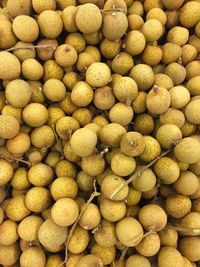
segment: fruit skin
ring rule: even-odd
[[[20,0],[16,2],[13,2],[13,0],[8,0],[7,3],[7,7],[8,11],[11,16],[12,17],[14,18],[20,15],[30,15],[31,7],[31,1],[29,0]]]
[[[158,266],[161,267],[169,267],[167,266],[176,267],[182,267],[183,265],[183,258],[179,251],[177,249],[170,247],[162,247],[158,255]]]
[[[131,71],[130,73],[130,77],[135,80],[138,86],[138,89],[142,91],[147,91],[153,85],[154,81],[154,75],[153,71],[151,67],[145,64],[139,64],[135,66],[134,66]]]
[[[79,6],[76,15],[76,24],[79,30],[84,33],[86,34],[90,34],[96,32],[100,29],[102,22],[102,16],[98,7],[95,5],[91,3],[89,3]]]
[[[21,252],[20,249],[19,245],[17,242],[9,246],[0,246],[0,264],[5,265],[11,266],[13,265],[19,260]]]
[[[184,237],[180,240],[179,245],[179,250],[183,256],[187,257],[187,259],[191,261],[195,261],[195,262],[200,260],[200,241],[198,237],[187,236],[189,237]]]
[[[7,139],[9,139],[13,138],[18,134],[20,127],[18,120],[14,117],[10,115],[0,115],[0,138]]]
[[[192,164],[200,160],[200,143],[196,140],[192,138],[188,137],[187,137],[185,138],[184,138],[175,146],[174,153],[176,157],[179,161],[187,163]]]
[[[20,266],[23,267],[44,267],[45,265],[46,259],[44,251],[40,248],[34,247],[29,247],[31,248],[27,248],[22,254],[20,258]]]
[[[11,80],[19,78],[19,76],[21,72],[21,65],[17,57],[11,53],[10,52],[2,51],[0,53],[0,79],[7,80]]]
[[[180,16],[179,14],[180,22],[184,27],[189,28],[190,28],[196,25],[196,24],[199,20],[200,14],[200,3],[199,3],[195,1],[190,1],[184,5],[180,11]]]
[[[98,62],[94,62],[96,63],[91,64],[88,68],[86,72],[86,80],[88,84],[94,87],[99,87],[106,86],[110,80],[111,76],[111,73],[109,67],[104,63]]]
[[[188,121],[189,122],[193,124],[200,124],[200,99],[196,99],[192,101],[186,106],[185,111],[186,118]]]

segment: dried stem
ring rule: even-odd
[[[99,10],[103,13],[112,12],[123,12],[125,11],[121,8],[113,8],[105,10]]]
[[[149,168],[153,165],[161,158],[170,153],[171,149],[168,149],[168,150],[164,152],[159,156],[148,164],[144,166],[138,171],[127,180],[126,181],[123,185],[122,185],[116,190],[115,190],[111,196],[111,199],[113,199],[115,195],[121,191],[124,187],[128,185],[135,179],[142,174],[145,170]]]
[[[0,158],[2,158],[10,162],[13,162],[14,161],[23,163],[29,166],[30,168],[32,165],[33,164],[29,161],[24,160],[20,158],[21,159],[11,156],[3,154],[5,153],[0,152]]]
[[[186,228],[179,226],[168,225],[169,228],[176,230],[179,232],[183,232],[191,234],[193,233],[194,234],[198,234],[199,236],[200,232],[200,228],[193,228],[195,229]]]
[[[69,243],[76,227],[80,219],[84,213],[88,206],[93,200],[94,198],[99,196],[102,193],[97,192],[96,184],[96,180],[94,180],[94,191],[91,195],[89,199],[88,199],[86,203],[83,207],[78,217],[70,230],[66,243],[65,256],[64,262],[63,262],[59,265],[65,264],[67,262],[68,258],[68,249]]]
[[[42,49],[51,49],[55,50],[57,48],[53,45],[34,45],[30,46],[32,45],[26,45],[28,46],[24,46],[12,47],[4,51],[9,52],[21,49],[33,49],[37,48]]]
[[[57,143],[61,154],[61,159],[64,159],[64,155],[62,145],[58,136],[55,129],[54,125],[52,123],[51,127],[52,129]]]
[[[122,263],[129,248],[130,247],[125,247],[123,250],[119,259],[119,263]]]

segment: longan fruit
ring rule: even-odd
[[[155,204],[147,204],[140,209],[138,216],[138,218],[143,227],[147,230],[150,229],[156,229],[154,230],[159,231],[161,230],[166,226],[167,222],[167,216],[164,210],[159,206]]]
[[[194,99],[196,100],[190,101],[190,103],[186,106],[185,110],[185,114],[187,121],[193,124],[200,124],[199,110],[200,100],[200,99]]]
[[[20,0],[16,2],[11,1],[13,0],[8,0],[6,5],[9,13],[11,16],[12,17],[14,18],[20,15],[29,15],[31,10],[31,1],[29,0]]]
[[[114,224],[110,222],[105,220],[106,219],[102,219],[100,225],[101,223],[101,227],[100,230],[94,233],[94,238],[97,244],[104,247],[110,247],[115,245],[116,243],[116,239],[115,226]]]
[[[142,57],[143,64],[144,63],[148,65],[153,66],[154,66],[158,65],[161,61],[162,57],[162,49],[156,45],[147,45],[143,52]]]
[[[70,142],[67,142],[64,146],[63,152],[66,159],[72,162],[77,162],[81,160],[81,156],[80,158],[79,156],[75,154],[73,150]]]
[[[197,162],[200,158],[200,145],[199,141],[189,137],[185,137],[175,146],[174,151],[175,156],[179,161],[191,164]]]
[[[112,123],[116,123],[121,125],[124,126],[128,125],[132,120],[134,115],[133,110],[131,107],[123,103],[115,103],[117,104],[113,105],[109,112],[109,118]]]
[[[68,246],[69,251],[72,253],[77,254],[84,252],[88,245],[89,241],[89,235],[87,230],[85,229],[84,229],[78,225],[77,225],[70,239]]]
[[[155,124],[153,119],[152,116],[146,113],[142,113],[144,114],[138,114],[135,119],[134,130],[142,134],[142,135],[146,135],[151,133],[154,130]]]
[[[80,33],[71,33],[66,37],[65,41],[65,44],[72,45],[70,46],[74,47],[78,54],[84,51],[85,50],[86,42],[82,34]]]
[[[42,91],[42,84],[38,81],[28,81],[29,85],[30,85],[32,90],[31,101],[33,102],[40,103],[40,104],[44,103],[45,99],[45,97]]]
[[[182,55],[182,50],[181,46],[173,43],[168,42],[170,43],[165,43],[162,47],[162,62],[165,64],[169,64],[173,62],[176,62]]]
[[[145,0],[144,3],[144,8],[146,12],[147,12],[153,8],[155,8],[155,7],[163,9],[163,7],[162,0]]]
[[[76,62],[78,57],[75,48],[70,45],[67,44],[63,44],[59,46],[58,47],[55,52],[55,59],[58,64],[62,67],[69,67],[73,66]]]
[[[143,153],[144,149],[145,149],[145,145],[143,137],[139,132],[128,132],[122,136],[120,144],[120,149],[121,147],[122,152],[131,157],[137,156]]]
[[[8,101],[13,107],[20,108],[25,107],[29,102],[31,97],[32,91],[30,86],[27,82],[20,79],[17,79],[10,82],[9,83],[6,87],[5,93]]]
[[[176,248],[177,247],[178,237],[178,232],[175,230],[171,228],[167,225],[164,229],[161,230],[158,234],[160,238],[161,245],[164,246],[172,247]]]
[[[75,222],[78,217],[79,213],[79,208],[75,201],[73,199],[69,198],[61,198],[56,201],[51,210],[51,215],[52,219],[57,225],[65,227],[71,225]]]
[[[47,165],[43,163],[38,163],[32,166],[31,167],[28,172],[28,178],[31,183],[35,186],[45,186],[49,184],[53,179],[53,172],[52,168]]]
[[[3,80],[13,80],[19,78],[21,71],[21,66],[20,62],[16,56],[9,52],[5,51],[1,51],[0,54],[0,78]]]
[[[167,34],[167,40],[168,42],[176,44],[181,46],[186,44],[189,38],[189,33],[188,29],[180,26],[173,26],[175,27],[171,28]]]
[[[19,238],[18,233],[18,225],[14,222],[10,220],[4,220],[0,225],[0,235],[1,239],[0,240],[0,245],[3,246],[10,246],[14,244],[18,239]]]
[[[160,143],[161,147],[165,148],[166,149],[170,148],[171,146],[177,142],[182,139],[182,133],[180,129],[176,125],[172,124],[165,124],[158,128],[158,129],[156,132],[156,138],[159,143]]]
[[[26,195],[25,200],[25,204],[30,211],[35,212],[41,212],[45,210],[50,206],[51,202],[51,198],[50,193],[46,188],[42,187],[31,187],[33,188],[29,189]],[[7,209],[9,208],[10,204],[9,204]],[[29,214],[28,212],[27,216]]]
[[[92,117],[93,115],[89,108],[79,108],[73,112],[72,117],[76,119],[81,126],[85,126],[92,122]],[[96,133],[95,130],[94,132]]]
[[[182,86],[174,86],[176,87],[172,87],[169,91],[171,98],[171,107],[178,109],[180,109],[186,106],[190,100],[190,94],[186,87]]]
[[[148,41],[155,41],[159,40],[163,33],[163,27],[159,20],[155,19],[148,19],[143,25],[141,29],[142,32],[147,42]]]
[[[172,88],[174,85],[172,80],[168,75],[161,73],[157,74],[155,74],[155,85],[157,85],[159,87],[163,87],[168,90]]]
[[[54,0],[49,0],[51,1],[45,0],[41,2],[40,0],[32,0],[32,4],[33,8],[37,14],[39,14],[45,10],[55,10],[56,8],[56,1]]]
[[[179,250],[183,256],[184,256],[189,260],[193,262],[194,261],[199,261],[200,257],[199,255],[200,247],[200,241],[198,237],[195,237],[189,236],[187,237],[183,237],[179,242]]]
[[[130,54],[131,56],[135,56],[140,54],[145,48],[146,42],[145,37],[143,33],[137,30],[133,30],[135,31],[131,31],[127,34],[125,42],[125,48],[126,52]]]
[[[94,95],[94,100],[93,98],[94,104],[98,109],[104,110],[108,110],[114,105],[115,101],[115,96],[114,96],[112,88],[108,86],[103,86],[105,87],[101,87],[95,90]]]
[[[129,247],[134,247],[140,243],[143,237],[143,230],[142,226],[139,222],[139,221],[131,217],[126,217],[117,222],[116,227],[116,233],[119,240],[123,244]]]
[[[97,143],[97,137],[95,133],[91,130],[86,128],[83,128],[76,130],[75,133],[74,133],[71,138],[71,143],[72,149],[75,153],[76,154],[81,157],[86,157],[92,155],[93,152]]]
[[[188,44],[185,44],[182,48],[182,54],[181,58],[183,65],[186,65],[192,61],[196,59],[198,51],[197,53],[197,51],[196,47],[192,45]]]
[[[145,148],[143,152],[139,155],[139,157],[142,161],[149,162],[150,162],[156,158],[160,155],[161,149],[159,142],[154,138],[151,136],[147,136],[149,135],[143,137],[143,139],[145,144]]]
[[[90,85],[94,87],[99,87],[106,86],[110,80],[111,76],[111,73],[109,67],[104,63],[98,62],[94,62],[96,63],[91,64],[88,68],[86,72],[86,82]]]
[[[108,59],[112,59],[120,52],[121,46],[121,40],[116,40],[112,41],[105,38],[101,41],[100,46],[100,50],[103,56]]]
[[[121,201],[125,199],[127,197],[129,189],[127,184],[113,197],[112,198],[112,194],[120,187],[125,184],[125,180],[122,178],[116,175],[109,175],[105,177],[101,185],[101,190],[104,196],[109,199],[117,201]]]
[[[51,59],[45,62],[43,66],[44,70],[43,80],[46,81],[50,79],[56,79],[61,80],[63,77],[64,73],[63,68],[59,65],[58,64],[55,60],[51,60]]]
[[[42,125],[47,121],[48,117],[48,112],[45,106],[39,103],[29,103],[24,109],[22,114],[23,118],[24,121],[30,126],[34,127],[38,127]]]
[[[134,100],[133,99],[132,105],[133,111],[136,113],[143,113],[145,112],[147,108],[146,107],[146,101],[147,93],[142,91],[139,91],[138,94]]]
[[[84,210],[84,211],[79,221],[79,225],[83,228],[87,230],[91,230],[98,226],[100,222],[101,218],[100,210],[99,209],[95,204],[91,203],[86,207],[85,209],[84,204],[81,209]]]
[[[61,118],[56,122],[56,131],[61,139],[65,140],[69,140],[70,138],[71,133],[72,133],[79,129],[80,127],[80,126],[77,120],[69,116],[65,116]]]
[[[160,8],[157,7],[150,9],[147,14],[146,16],[146,20],[152,19],[156,19],[156,20],[160,21],[160,23],[164,26],[166,24],[167,20],[167,16],[163,10]]]
[[[68,233],[68,228],[59,226],[58,225],[54,223],[52,219],[47,219],[47,220],[43,222],[39,230],[38,237],[41,244],[46,247],[57,247],[63,244],[66,240]]]
[[[135,266],[133,265],[140,267],[138,266],[145,267],[149,267],[151,266],[150,262],[147,257],[145,257],[139,254],[135,254],[133,255],[128,257],[127,262],[126,260],[126,265],[124,266],[128,267]]]
[[[121,125],[116,123],[110,123],[102,127],[102,128],[100,132],[100,139],[103,144],[112,146],[113,147],[119,147],[120,143],[122,137],[126,132],[125,128]]]
[[[13,52],[14,55],[18,58],[20,62],[22,62],[27,59],[30,58],[35,58],[36,54],[36,52],[35,48],[34,48],[32,43],[27,43],[20,41],[15,44],[15,47],[28,46],[26,45],[31,46],[33,47],[30,49],[21,48],[14,51]]]
[[[59,119],[63,118],[64,116],[65,118],[65,112],[59,107],[54,105],[50,105],[48,108],[48,117],[47,124],[50,126],[54,125],[55,127],[55,125]],[[44,126],[45,126],[44,124],[43,129],[45,129]]]
[[[98,31],[93,33],[87,34],[84,33],[83,35],[85,40],[87,44],[93,45],[97,45],[101,42],[102,38],[102,34],[101,31]]]
[[[58,43],[56,39],[43,39],[39,41],[37,45],[39,46],[37,49],[37,54],[40,59],[44,61],[52,60],[54,56],[54,52],[57,47],[58,47]],[[45,47],[46,48],[40,47],[41,46],[49,46],[49,48]]]
[[[162,2],[165,8],[169,10],[176,10],[180,8],[184,2],[184,0],[179,0],[175,2],[171,0],[162,0]]]
[[[74,86],[77,82],[81,80],[80,76],[75,72],[71,71],[73,72],[69,72],[65,73],[64,77],[63,77],[62,81],[65,85],[67,90],[70,91],[71,91]]]
[[[172,159],[168,157],[164,157],[160,159],[155,163],[154,168],[155,173],[159,178],[163,184],[171,184],[175,182],[179,177],[180,173],[180,170],[178,165],[177,162]]]
[[[188,80],[198,75],[200,75],[200,65],[199,60],[195,60],[187,64],[185,68],[186,70],[186,79]]]
[[[114,95],[120,102],[125,103],[132,102],[137,97],[138,93],[138,88],[136,82],[131,78],[127,76],[125,76],[119,78],[115,84],[114,82],[113,89]]]
[[[197,212],[191,212],[186,215],[186,216],[182,218],[181,222],[181,226],[186,229],[191,230],[193,233],[190,235],[199,235],[197,231],[197,233],[195,233],[195,229],[199,229],[200,214]]]
[[[125,1],[121,0],[109,0],[105,2],[103,9],[104,11],[108,11],[113,8],[113,4],[114,5],[116,9],[122,9],[125,14],[127,14],[127,5]]]
[[[103,116],[101,115],[97,115],[97,116],[93,118],[92,123],[95,123],[101,127],[103,127],[108,124],[109,124],[108,120]]]
[[[5,105],[2,110],[1,113],[3,115],[10,115],[14,117],[18,120],[21,125],[22,123],[22,108],[16,108],[11,105]]]
[[[105,162],[104,158],[103,158],[99,155],[94,154],[86,157],[83,157],[81,163],[82,170],[87,174],[91,176],[96,176],[102,174],[105,168]]]
[[[64,29],[68,32],[74,32],[78,31],[78,26],[77,28],[75,17],[76,19],[76,15],[78,8],[75,6],[70,6],[72,5],[65,7],[61,14]]]
[[[116,251],[115,246],[107,247],[107,248],[103,246],[98,245],[100,244],[95,243],[92,247],[91,250],[91,254],[98,256],[100,259],[101,257],[102,262],[104,265],[109,264],[110,264],[114,261],[116,253]]]
[[[129,74],[130,70],[132,69],[134,65],[134,61],[132,56],[129,53],[125,52],[119,52],[114,58],[111,63],[111,66],[114,72],[118,74],[124,75]]]
[[[200,12],[200,3],[199,3],[195,1],[191,1],[188,3],[184,4],[184,5],[180,11],[180,12],[179,16],[180,22],[184,27],[189,28],[190,28],[196,25],[196,24],[199,20]]]
[[[54,102],[58,102],[63,100],[65,96],[66,90],[64,84],[60,80],[56,79],[49,79],[44,83],[43,88],[43,92],[47,99],[48,99]],[[56,87],[56,92],[55,90]]]
[[[83,81],[80,81],[76,83],[72,90],[71,97],[72,101],[76,106],[81,107],[85,107],[89,105],[92,101],[93,99],[93,95],[94,95],[92,87],[90,85]]]
[[[44,251],[40,248],[36,247],[29,247],[23,252],[22,253],[20,259],[20,266],[25,267],[25,266],[30,267],[30,266],[37,267],[35,266],[41,267],[45,266],[46,259]]]
[[[137,190],[140,192],[146,192],[151,190],[156,184],[156,177],[154,173],[151,169],[147,168],[146,170],[141,173],[141,175],[138,175],[132,182],[132,186]],[[137,166],[136,171],[139,171],[142,167],[143,166]]]
[[[55,140],[54,132],[53,131],[51,127],[47,125],[43,125],[43,126],[38,127],[33,130],[31,134],[31,143],[37,148],[43,149],[44,148],[48,148],[54,144]]]
[[[29,149],[31,144],[31,142],[30,138],[28,134],[24,132],[19,132],[14,138],[7,140],[6,145],[7,148],[10,153],[15,154],[22,154],[26,153]]]
[[[191,262],[192,261],[190,261],[185,257],[183,257],[184,265],[186,267],[196,267],[196,264]],[[195,265],[194,266],[194,264],[195,264]]]
[[[144,13],[144,9],[143,4],[139,1],[133,1],[129,7],[128,10],[128,14],[136,14],[142,17]]]
[[[3,159],[0,159],[0,186],[4,186],[5,185],[11,180],[13,175],[13,170],[14,172],[12,165],[7,161]]]
[[[49,255],[47,258],[46,264],[45,267],[53,267],[59,265],[61,266],[59,267],[64,267],[63,260],[62,256],[58,254],[52,254],[54,255]]]
[[[174,188],[176,189],[177,193],[184,195],[191,195],[197,191],[198,187],[198,180],[196,175],[189,171],[182,171],[178,179],[174,184]]]
[[[149,92],[147,95],[146,102],[147,107],[150,112],[154,114],[159,115],[167,111],[170,105],[171,101],[171,97],[169,93],[166,88],[154,86]]]
[[[87,192],[92,191],[93,187],[94,179],[94,177],[90,176],[83,171],[80,171],[77,175],[76,180],[77,185],[78,183],[78,188],[82,191]]]
[[[56,201],[62,198],[75,198],[78,192],[78,188],[77,184],[74,179],[73,179],[70,177],[59,177],[55,179],[51,185],[50,190],[52,196]]]
[[[199,88],[200,75],[198,75],[192,78],[187,82],[186,87],[192,96],[200,95],[200,86]]]
[[[126,155],[122,153],[118,153],[112,158],[111,163],[111,168],[113,172],[117,175],[122,176],[127,176],[134,172],[135,168],[136,168],[136,164],[135,159]]]
[[[95,62],[100,62],[101,60],[101,55],[100,51],[96,46],[90,45],[85,48],[85,52],[88,53],[94,58]]]
[[[91,3],[87,3],[79,6],[77,11],[75,20],[77,26],[80,31],[86,34],[88,34],[96,32],[100,29],[102,22],[102,16],[100,11],[98,7],[95,5]]]
[[[181,218],[185,216],[186,214],[190,212],[192,205],[190,198],[188,196],[184,196],[179,194],[169,196],[166,200],[166,210],[169,215],[175,218]]]
[[[144,20],[143,19],[140,15],[136,14],[132,14],[127,17],[128,19],[128,24],[130,29],[133,30],[139,30],[142,26],[144,24]]]
[[[162,247],[158,255],[158,261],[159,267],[165,267],[170,266],[175,267],[179,267],[183,266],[183,258],[180,252],[176,249],[172,247],[169,247],[165,246],[167,247]]]
[[[169,108],[166,112],[160,115],[160,117],[159,121],[161,125],[168,124],[173,124],[180,128],[184,125],[185,121],[185,117],[182,111],[179,110],[174,108]]]
[[[9,202],[7,207],[6,208],[6,213],[7,217],[13,221],[20,221],[28,215],[30,214],[30,211],[26,205],[25,201],[25,197],[24,195],[20,195],[12,198]]]
[[[1,246],[0,244],[0,264],[4,265],[5,267],[6,265],[10,266],[14,265],[19,259],[21,254],[19,245],[17,242],[9,246]]]
[[[179,85],[185,80],[186,76],[186,69],[181,65],[178,63],[175,62],[171,63],[165,68],[164,73],[168,75],[172,80],[174,84],[175,85]]]
[[[58,177],[70,177],[75,178],[76,176],[77,170],[75,166],[72,162],[65,160],[59,160],[56,165],[55,168],[55,172]]]
[[[112,41],[120,39],[125,33],[128,27],[128,21],[126,15],[122,12],[111,12],[107,14],[106,15],[103,20],[102,32],[105,38]]]
[[[28,216],[21,221],[18,227],[18,234],[20,238],[26,241],[32,241],[37,240],[38,236],[39,229],[42,223],[43,223],[43,219],[40,217],[35,215],[32,215]]]
[[[160,239],[158,234],[156,233],[151,233],[142,240],[136,247],[137,252],[144,256],[149,257],[156,255],[160,249]]]
[[[153,85],[154,81],[154,75],[153,71],[151,67],[145,64],[139,64],[135,66],[134,66],[131,71],[130,73],[130,77],[135,80],[138,86],[139,90],[145,91],[151,87]]]
[[[1,19],[1,23],[0,28],[1,31],[0,44],[1,49],[7,49],[12,47],[16,45],[17,41],[17,39],[12,29],[12,25],[10,21],[5,19]]]
[[[61,18],[57,13],[56,11],[50,10],[45,10],[39,14],[38,19],[38,24],[41,32],[43,36],[50,39],[54,39],[58,37],[62,31],[63,27],[63,23]]]
[[[89,266],[94,267],[102,267],[104,266],[101,259],[97,256],[95,255],[90,254],[86,255],[80,259],[81,260],[77,263],[77,267],[85,267]]]
[[[95,62],[94,58],[90,54],[86,52],[83,52],[79,54],[78,57],[76,64],[77,69],[81,72],[84,73],[85,73],[88,67]]]

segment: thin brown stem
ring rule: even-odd
[[[29,166],[30,168],[32,165],[33,164],[29,161],[24,160],[20,158],[17,158],[12,156],[6,155],[1,152],[0,153],[0,158],[2,158],[10,162],[13,162],[14,161],[23,163]]]
[[[32,45],[26,45],[28,46],[24,46],[12,47],[11,48],[4,50],[7,52],[9,52],[21,49],[33,49],[37,48],[42,49],[51,49],[55,50],[57,48],[53,45],[34,45],[30,46]]]
[[[139,176],[147,169],[151,167],[153,165],[161,158],[170,153],[171,149],[168,149],[168,150],[164,152],[159,156],[148,164],[144,166],[133,175],[127,180],[126,181],[126,182],[117,189],[115,190],[111,196],[111,199],[113,199],[117,193],[119,193],[124,187],[128,185]]]
[[[55,129],[54,125],[52,123],[51,127],[53,131],[56,141],[56,142],[58,145],[61,155],[61,159],[64,159],[64,155],[62,145],[58,136]]]
[[[198,234],[199,236],[200,232],[200,228],[193,228],[195,229],[186,228],[179,226],[168,225],[169,228],[176,230],[179,232],[183,232],[191,234],[191,233],[196,234]]]
[[[125,11],[121,8],[113,8],[105,10],[99,10],[103,13],[112,12],[123,12]]]
[[[96,184],[96,180],[94,180],[94,191],[91,195],[89,199],[88,199],[86,203],[83,207],[78,217],[70,230],[68,237],[66,242],[65,257],[64,261],[59,265],[61,265],[66,263],[68,259],[68,249],[69,243],[76,227],[80,219],[84,213],[88,206],[93,200],[94,198],[99,196],[102,193],[97,192]]]
[[[119,259],[119,263],[122,263],[129,248],[130,247],[125,247],[123,250]]]

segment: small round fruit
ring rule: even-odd
[[[174,86],[176,87],[172,87],[169,91],[171,98],[171,107],[178,109],[180,109],[186,106],[190,100],[190,94],[188,90],[183,86]]]
[[[83,204],[82,209],[84,209],[84,211],[79,221],[79,225],[85,229],[87,230],[91,230],[98,226],[100,222],[101,218],[101,215],[99,209],[95,204],[91,203],[85,208]]]
[[[134,171],[136,167],[136,163],[134,158],[132,157],[130,157],[122,153],[118,153],[112,158],[111,163],[111,168],[113,172],[117,175],[122,176],[127,176],[134,172]]]
[[[95,255],[89,254],[81,258],[79,262],[77,263],[77,267],[88,267],[86,266],[95,267],[102,267],[104,266],[101,259],[97,256]]]
[[[174,184],[174,188],[176,189],[177,193],[184,195],[191,195],[195,193],[198,189],[198,185],[199,185],[197,176],[192,172],[188,171],[182,171],[178,179]]]
[[[81,162],[81,166],[83,171],[87,174],[91,176],[96,176],[102,174],[105,168],[105,162],[104,158],[97,154],[93,154],[87,157],[84,157]]]
[[[23,195],[19,195],[14,197],[10,200],[6,209],[6,214],[8,218],[14,221],[20,221],[28,215],[30,214],[30,210],[28,208],[25,203],[25,196]]]
[[[23,111],[23,118],[24,120],[29,126],[34,127],[38,127],[42,125],[47,121],[48,117],[48,112],[45,106],[39,103],[31,103],[26,106]]]
[[[177,249],[170,247],[162,247],[158,255],[158,266],[161,267],[169,267],[167,266],[176,267],[182,267],[183,265],[183,258],[181,254]]]
[[[179,85],[185,80],[186,76],[186,69],[180,64],[176,62],[175,62],[168,64],[164,71],[164,73],[168,75],[172,80],[174,84],[175,85]]]
[[[132,107],[129,106],[125,104],[121,103],[115,103],[117,104],[113,105],[109,112],[109,118],[112,123],[117,123],[123,126],[127,126],[132,120],[134,115]]]
[[[21,71],[21,66],[20,62],[16,56],[9,52],[3,51],[1,51],[0,54],[0,78],[3,80],[11,80],[18,79],[20,75]]]
[[[183,26],[187,28],[191,28],[194,27],[199,20],[200,12],[200,3],[199,3],[196,1],[191,1],[187,3],[182,7],[182,8],[179,15],[180,22]]]
[[[184,237],[180,240],[179,245],[179,250],[183,256],[184,256],[189,260],[193,262],[194,260],[195,262],[200,260],[200,242],[199,237],[195,237],[189,236],[188,237]]]
[[[74,199],[76,196],[78,192],[78,187],[76,181],[70,177],[59,177],[55,179],[51,185],[50,190],[52,196],[55,201],[56,201],[62,198],[70,198]]]
[[[130,77],[135,80],[138,86],[139,90],[144,91],[145,91],[152,87],[152,86],[154,82],[154,73],[151,67],[145,64],[139,64],[135,66],[134,66],[131,71],[130,73]]]
[[[42,223],[43,223],[43,219],[40,217],[35,215],[32,215],[28,216],[21,221],[18,227],[18,233],[20,238],[26,241],[33,241],[37,240],[38,236],[39,229]]]
[[[125,128],[121,125],[116,123],[110,123],[101,128],[100,133],[100,138],[101,142],[105,145],[108,145],[112,147],[118,147],[120,146],[120,142],[122,137],[126,132]]]
[[[129,267],[136,266],[140,267],[138,266],[147,267],[151,267],[150,260],[149,262],[148,258],[143,256],[139,254],[135,254],[133,255],[128,257],[127,262],[126,260],[126,265],[124,266]]]
[[[35,186],[47,186],[53,179],[53,172],[52,168],[51,168],[47,165],[43,163],[39,163],[32,166],[31,167],[28,172],[28,178],[30,182],[31,183]]]
[[[84,229],[78,225],[77,225],[73,232],[68,245],[68,249],[71,253],[78,254],[84,252],[88,245],[89,241],[89,237],[88,230]]]
[[[114,246],[116,243],[116,237],[115,228],[114,224],[103,219],[102,218],[101,224],[100,222],[101,226],[100,230],[95,232],[94,234],[94,238],[97,243],[101,246],[108,247]]]
[[[78,107],[85,107],[89,105],[92,102],[94,93],[92,87],[90,85],[83,81],[80,81],[76,83],[72,90],[71,95],[72,102]]]
[[[50,206],[51,202],[51,198],[50,193],[46,188],[42,187],[32,187],[26,194],[25,200],[25,204],[28,209],[33,212],[41,212],[45,210]]]
[[[156,233],[152,233],[143,238],[143,239],[136,247],[137,252],[144,256],[149,257],[156,255],[160,249],[160,239],[158,234]]]
[[[169,196],[166,200],[166,210],[169,215],[175,218],[181,218],[185,216],[186,214],[190,212],[192,205],[190,198],[188,196],[184,196],[179,194]]]
[[[111,78],[111,73],[109,67],[104,63],[98,62],[94,62],[96,63],[91,64],[88,68],[86,72],[86,80],[88,84],[94,87],[99,87],[106,86],[110,80]]]
[[[1,237],[0,241],[0,245],[3,246],[9,246],[15,243],[18,239],[19,238],[18,233],[18,225],[14,222],[10,220],[4,220],[0,225],[0,237]]]
[[[102,198],[104,199],[100,200],[100,204],[99,205],[101,214],[104,219],[109,222],[116,222],[120,220],[125,216],[126,212],[126,204],[122,201],[116,201],[110,200],[106,198]]]
[[[200,124],[200,117],[199,113],[200,109],[200,99],[196,99],[192,101],[186,106],[185,110],[185,114],[186,118],[188,121],[189,122],[193,124]]]
[[[170,148],[174,143],[175,145],[177,141],[178,143],[182,138],[182,133],[180,129],[176,125],[172,124],[165,124],[158,128],[158,129],[156,132],[156,138],[159,143],[160,143],[161,147],[165,148],[166,149]]]
[[[11,164],[7,161],[3,159],[0,159],[0,186],[3,186],[7,184],[11,179],[13,175],[13,168]]]
[[[64,84],[60,80],[56,79],[50,79],[46,81],[43,86],[43,92],[44,94],[47,98],[48,99],[54,102],[58,102],[63,100],[65,97],[66,90]],[[56,87],[56,91],[55,89]]]
[[[21,254],[20,261],[20,266],[23,267],[44,267],[45,265],[46,259],[44,251],[40,248],[36,247],[29,247]]]
[[[137,30],[133,31],[130,31],[127,35],[125,42],[125,48],[126,52],[130,54],[131,56],[135,56],[138,55],[145,49],[146,41],[145,37],[143,33]]]
[[[161,148],[159,143],[156,139],[151,136],[147,136],[149,135],[143,137],[143,139],[145,144],[145,148],[144,150],[139,156],[141,160],[146,162],[150,162],[159,156],[161,152]]]
[[[136,132],[129,132],[125,134],[124,134],[122,138],[120,143],[120,147],[122,151],[122,152],[131,157],[134,157],[139,155],[142,154],[145,148],[145,145],[143,137],[140,133]]]
[[[146,41],[156,41],[162,36],[163,32],[163,27],[161,23],[156,19],[149,19],[143,24],[142,29],[142,33],[144,34]]]

